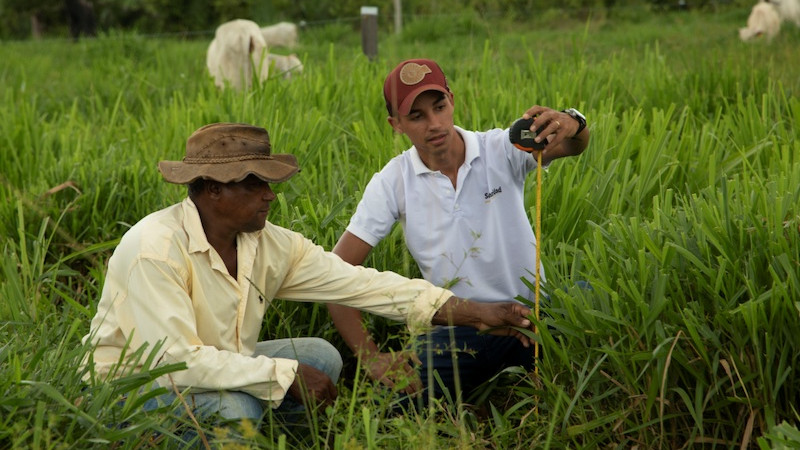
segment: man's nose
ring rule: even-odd
[[[269,185],[266,185],[266,186],[263,193],[263,198],[268,201],[273,201],[276,197],[276,195],[272,189]]]
[[[429,114],[428,119],[428,124],[429,128],[436,129],[441,128],[442,126],[442,119],[439,115],[435,114]]]

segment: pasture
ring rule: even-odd
[[[528,106],[576,107],[586,115],[593,138],[582,156],[557,161],[543,174],[541,249],[552,295],[540,335],[543,356],[537,377],[509,371],[487,386],[483,397],[416,415],[391,416],[389,395],[368,381],[337,334],[323,305],[282,302],[268,315],[263,337],[320,336],[338,345],[346,361],[338,402],[318,417],[305,437],[285,434],[268,424],[257,432],[249,423],[229,430],[203,424],[198,427],[213,447],[292,448],[778,448],[800,446],[800,367],[800,189],[800,29],[787,25],[772,42],[741,42],[736,31],[745,24],[749,9],[561,20],[551,13],[514,25],[469,14],[415,18],[399,36],[382,33],[375,62],[361,55],[360,36],[350,23],[334,23],[302,29],[296,52],[304,64],[303,73],[289,80],[271,79],[244,92],[218,90],[204,68],[209,37],[146,36],[110,33],[93,40],[4,42],[0,44],[0,337],[0,448],[171,448],[171,437],[191,421],[173,421],[180,405],[145,415],[138,390],[156,375],[134,373],[109,384],[87,387],[76,367],[88,349],[81,344],[100,295],[105,264],[120,236],[142,216],[183,199],[186,189],[163,182],[155,166],[160,159],[181,159],[187,135],[206,122],[250,122],[270,130],[274,151],[297,154],[303,172],[280,186],[268,220],[296,230],[330,250],[346,225],[370,176],[409,144],[388,126],[381,91],[384,74],[403,58],[428,57],[439,61],[455,94],[456,124],[475,130],[509,126]],[[411,276],[419,275],[397,229],[372,252],[367,265]],[[402,326],[372,317],[373,327],[397,349],[406,338]],[[529,177],[527,199],[533,224],[535,177]],[[590,281],[593,291],[573,289],[575,280]]]

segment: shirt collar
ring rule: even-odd
[[[477,138],[473,132],[469,132],[457,126],[453,126],[464,141],[465,145],[465,160],[464,165],[468,168],[470,167],[473,160],[479,156],[479,146]],[[421,159],[415,146],[412,146],[410,150],[410,156],[415,175],[419,175],[432,172],[424,163]]]
[[[212,247],[208,241],[195,203],[188,197],[183,200],[181,207],[183,211],[183,225],[188,237],[188,251],[192,253],[209,251]],[[259,230],[251,233],[239,233],[237,239],[241,242],[250,245],[254,245],[256,239],[263,230]]]
[[[183,225],[188,237],[188,249],[191,253],[208,251],[211,247],[204,232],[197,208],[192,199],[188,197],[182,202],[183,218]]]

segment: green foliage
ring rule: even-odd
[[[344,22],[352,29],[358,29],[360,22],[360,7],[365,6],[378,6],[381,29],[394,30],[394,2],[365,2],[361,0],[276,0],[265,2],[249,0],[85,0],[93,6],[95,19],[99,29],[112,34],[123,30],[154,34],[173,34],[194,35],[212,32],[220,23],[237,18],[244,18],[267,24],[284,20],[315,25],[325,23]],[[717,11],[736,6],[745,13],[752,4],[746,0],[695,0],[682,3],[678,0],[628,0],[624,2],[613,0],[565,0],[556,5],[550,0],[406,0],[400,2],[404,24],[419,20],[436,21],[449,27],[457,26],[463,15],[473,14],[483,18],[504,19],[525,25],[535,21],[545,23],[552,27],[575,21],[580,22],[608,17],[620,19],[643,21],[652,17],[653,13],[663,14],[675,10]],[[0,38],[22,39],[32,37],[32,19],[34,15],[43,28],[43,35],[49,37],[67,37],[68,23],[63,0],[0,0]]]
[[[404,25],[402,32],[404,40],[415,42],[432,42],[454,38],[458,36],[472,40],[481,41],[485,40],[489,34],[489,25],[475,12],[469,12],[462,14],[454,14],[443,21],[441,16],[422,16]]]
[[[366,3],[362,0],[317,1],[302,0],[298,1],[288,0],[274,0],[272,4],[275,11],[281,11],[283,15],[296,21],[304,20],[312,22],[317,21],[329,21],[338,18],[358,18],[360,14],[360,9],[362,6],[375,4],[368,2]],[[379,5],[385,8],[389,6]]]
[[[140,374],[126,373],[113,383],[85,383],[93,375],[80,365],[89,350],[82,342],[100,295],[107,260],[121,234],[144,215],[182,199],[186,189],[162,182],[154,163],[183,156],[186,137],[199,126],[214,121],[244,121],[269,129],[275,151],[296,153],[304,170],[280,186],[269,220],[301,232],[328,249],[335,244],[371,175],[410,143],[389,128],[380,89],[385,73],[402,58],[428,56],[441,62],[455,94],[456,122],[467,128],[505,127],[532,104],[578,108],[588,116],[593,140],[583,156],[555,161],[544,175],[541,243],[550,294],[538,337],[543,355],[537,378],[511,369],[495,378],[473,400],[480,408],[436,406],[429,412],[392,415],[392,395],[367,380],[320,305],[277,302],[267,318],[263,337],[317,335],[339,346],[347,363],[338,401],[303,436],[287,435],[267,418],[258,435],[248,423],[228,429],[205,423],[199,427],[215,446],[239,444],[268,448],[388,447],[603,448],[741,447],[792,448],[798,441],[800,378],[794,361],[798,353],[800,236],[800,100],[800,83],[793,65],[798,31],[787,29],[772,43],[742,44],[734,33],[747,14],[732,10],[723,13],[669,14],[655,20],[639,14],[624,22],[616,15],[549,22],[538,16],[527,23],[506,22],[469,11],[444,20],[421,16],[407,22],[401,35],[383,35],[374,63],[361,55],[359,35],[347,22],[310,26],[302,31],[298,52],[306,70],[293,80],[270,80],[247,92],[217,91],[204,69],[208,39],[183,40],[114,32],[82,42],[9,42],[0,47],[0,96],[0,237],[0,447],[169,448],[190,424],[176,404],[148,414],[139,408],[152,394],[139,391],[161,373],[180,369],[171,365]],[[419,274],[397,229],[373,251],[367,265],[411,276]],[[398,350],[407,337],[400,325],[369,316],[379,340]],[[526,206],[534,217],[534,177],[530,177]],[[148,347],[135,355],[145,361],[156,355]],[[426,2],[428,8],[444,8],[449,2]],[[591,289],[576,287],[575,280],[589,281]]]

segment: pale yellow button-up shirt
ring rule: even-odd
[[[110,260],[101,298],[88,335],[83,340],[97,344],[92,356],[96,372],[102,377],[114,372],[117,364],[141,346],[163,341],[156,363],[186,362],[188,369],[170,374],[178,389],[189,387],[196,391],[223,390],[243,391],[279,407],[294,379],[298,361],[252,355],[262,326],[265,312],[274,298],[336,303],[354,307],[407,323],[413,333],[429,325],[433,314],[453,293],[422,280],[410,280],[396,274],[348,264],[297,233],[267,222],[263,230],[252,233],[240,233],[237,238],[238,278],[230,276],[221,258],[207,240],[195,205],[188,197],[183,202],[146,216],[124,235]],[[163,386],[170,386],[170,380],[164,377],[157,381]],[[125,361],[141,369],[142,362]]]

